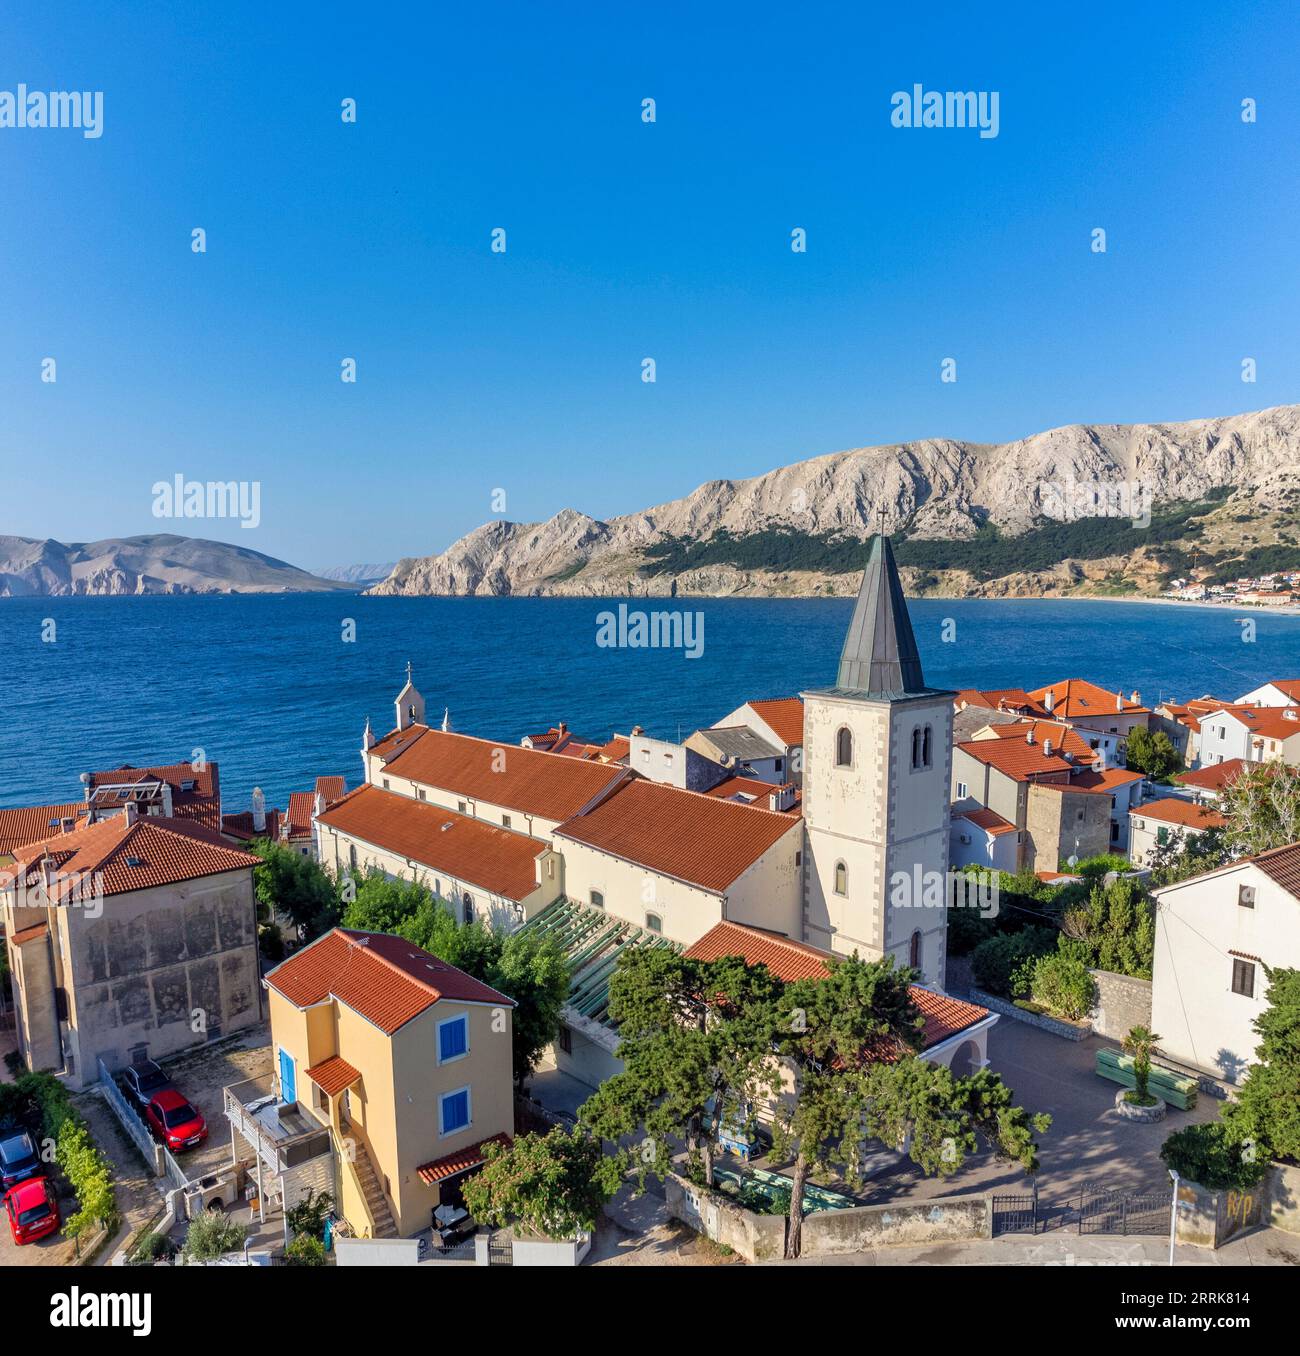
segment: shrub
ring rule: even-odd
[[[138,1239],[131,1258],[132,1262],[138,1264],[148,1264],[173,1255],[176,1250],[168,1235],[152,1230],[147,1230]]]
[[[326,1262],[324,1243],[321,1239],[305,1233],[300,1233],[292,1239],[285,1252],[286,1264],[294,1266],[324,1266]]]
[[[1166,1139],[1160,1151],[1161,1157],[1167,1166],[1186,1178],[1212,1190],[1244,1190],[1256,1184],[1266,1172],[1267,1161],[1246,1150],[1243,1144],[1231,1138],[1227,1127],[1220,1120],[1189,1126],[1173,1134]]]
[[[1033,998],[1055,1013],[1072,1020],[1078,1020],[1086,1016],[1095,1001],[1096,986],[1085,965],[1077,959],[1056,952],[1039,957],[1034,964],[1031,989]]]
[[[971,958],[972,971],[979,986],[996,996],[1013,997],[1013,977],[1026,960],[1033,960],[1054,948],[1056,935],[1050,928],[1030,927],[1015,933],[999,934],[987,939],[976,947]]]
[[[245,1225],[229,1220],[220,1212],[205,1212],[190,1222],[181,1254],[187,1262],[199,1262],[216,1260],[228,1253],[239,1251],[243,1248],[247,1233]]]

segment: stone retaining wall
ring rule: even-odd
[[[973,987],[970,991],[970,1000],[995,1012],[1076,1042],[1084,1040],[1091,1033],[1088,1024],[1074,1024],[1043,1014],[1030,1012],[1015,1005],[1011,1001],[993,996]]]
[[[1097,1002],[1089,1015],[1094,1034],[1120,1043],[1134,1025],[1150,1028],[1152,1013],[1152,981],[1101,970],[1089,970],[1097,988]]]

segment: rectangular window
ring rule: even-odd
[[[440,1134],[446,1136],[468,1128],[471,1123],[470,1089],[466,1087],[445,1095],[439,1099],[440,1121]]]
[[[426,800],[427,798],[426,790],[423,788],[418,788],[418,799],[422,801]]]
[[[1249,997],[1254,997],[1255,966],[1253,963],[1234,958],[1233,962],[1232,985],[1232,991],[1237,994]]]
[[[558,1037],[558,1046],[561,1051],[567,1054],[572,1054],[572,1034],[570,1029],[566,1026],[562,1025],[559,1030]]]
[[[464,814],[467,812],[467,803],[463,800],[457,802],[457,808],[459,813]]]
[[[503,827],[508,829],[511,828],[512,824],[511,816],[503,813],[502,822]]]
[[[461,1015],[438,1022],[438,1055],[439,1063],[444,1063],[462,1057],[468,1053],[468,1023],[466,1014]]]
[[[956,785],[957,798],[962,799],[966,798],[968,794],[968,785],[964,782],[959,781]]]
[[[593,907],[604,909],[604,897],[602,892],[594,889],[590,891],[590,902]]]
[[[1162,846],[1167,844],[1169,840],[1169,831],[1167,827],[1160,827],[1157,831],[1157,843]]]
[[[1240,907],[1253,909],[1255,906],[1255,886],[1243,884],[1239,886],[1238,897],[1238,903]]]
[[[390,780],[387,778],[383,778],[383,789],[387,790],[390,789]]]

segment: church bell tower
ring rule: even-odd
[[[805,725],[803,806],[806,838],[804,873],[804,939],[810,944],[871,960],[887,953],[918,971],[922,982],[942,989],[945,971],[952,693],[927,687],[889,538],[882,532],[875,537],[843,648],[835,687],[803,692]]]

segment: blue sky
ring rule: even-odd
[[[235,541],[310,567],[430,552],[491,516],[491,492],[504,488],[508,518],[538,520],[568,505],[604,517],[838,448],[935,435],[997,441],[1072,422],[1171,420],[1231,413],[1295,400],[1300,348],[1296,315],[1300,12],[1291,4],[1012,5],[435,5],[395,19],[387,6],[21,3],[0,16],[0,87],[104,90],[104,135],[0,127],[0,457],[5,509],[0,532],[73,541],[170,529]],[[175,476],[261,482],[262,524],[161,522],[151,514],[153,482]],[[927,89],[998,91],[1000,133],[891,127],[890,94],[919,82]],[[940,383],[941,360],[957,358],[958,382]],[[342,358],[358,361],[356,385],[339,381]],[[1242,98],[1258,100],[1258,123],[1242,124]],[[791,228],[807,230],[807,254],[791,253]],[[1254,386],[1239,379],[1243,356],[1259,363]],[[341,122],[342,98],[357,99],[357,124]],[[207,254],[191,252],[192,228],[207,231]],[[1091,252],[1092,228],[1107,230],[1107,253]],[[46,356],[57,358],[57,383],[39,380]],[[489,250],[494,227],[507,230],[506,254]],[[645,356],[657,362],[656,384],[640,381]],[[645,97],[657,100],[657,122],[640,121]]]

